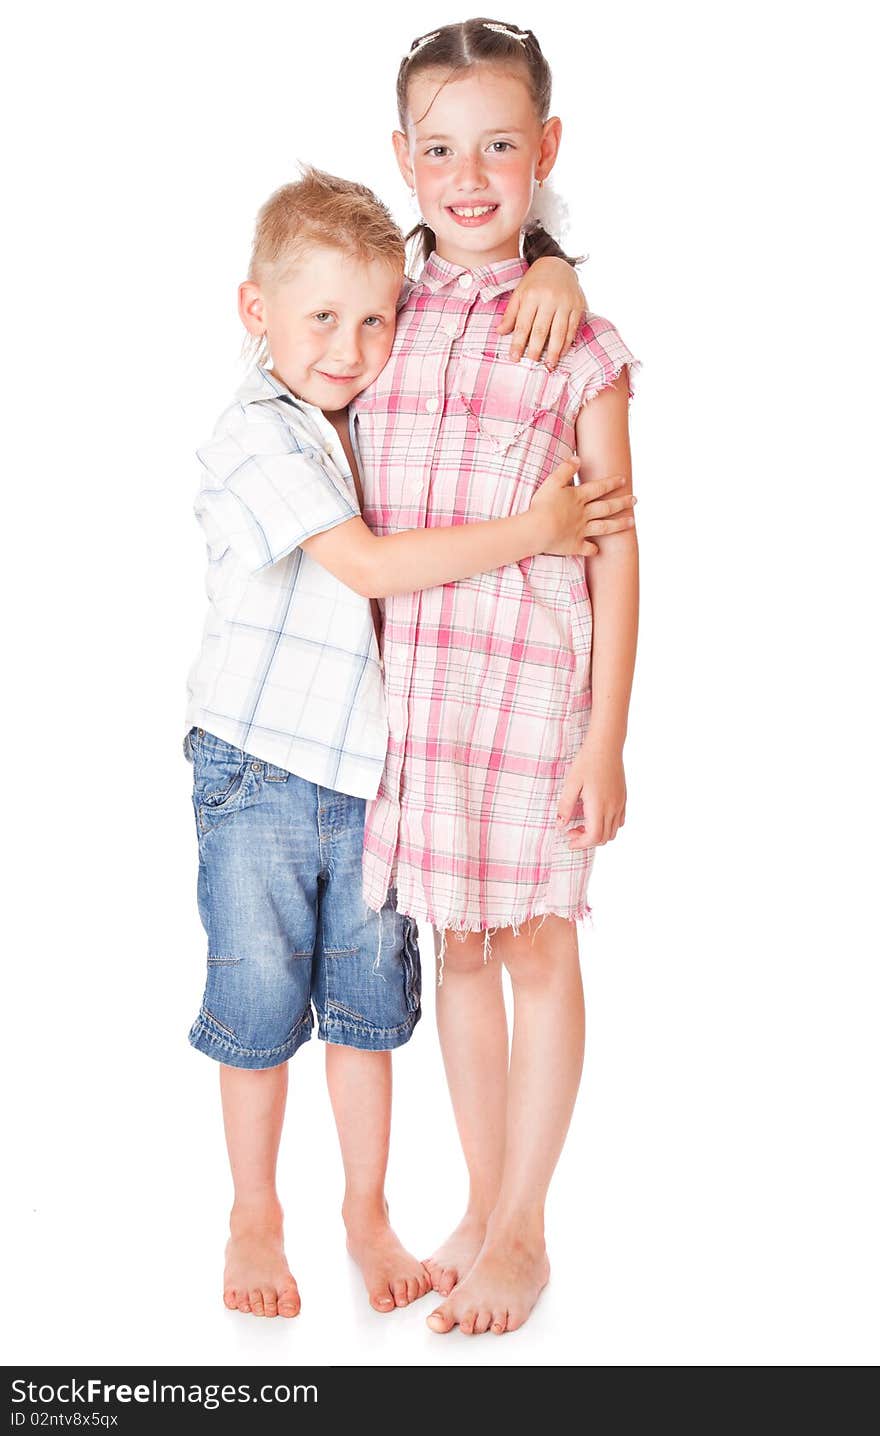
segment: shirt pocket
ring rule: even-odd
[[[542,415],[562,412],[568,381],[565,373],[549,370],[541,362],[525,359],[515,362],[486,354],[479,356],[462,356],[453,384],[470,420],[495,453],[503,455],[538,426]]]

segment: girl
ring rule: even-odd
[[[633,529],[602,540],[585,573],[584,560],[540,555],[477,577],[386,599],[384,657],[390,738],[383,780],[366,816],[363,895],[377,909],[396,886],[398,909],[434,925],[439,959],[438,1023],[447,1076],[470,1179],[469,1207],[455,1232],[427,1263],[433,1286],[447,1298],[428,1320],[434,1331],[509,1332],[524,1323],[549,1275],[543,1224],[545,1195],[569,1125],[583,1061],[584,1023],[576,921],[589,913],[587,891],[594,847],[613,839],[624,820],[626,796],[622,753],[637,642],[637,546]],[[391,358],[377,381],[354,400],[367,523],[378,534],[514,514],[528,505],[535,486],[563,451],[576,447],[583,477],[631,470],[627,420],[634,358],[610,321],[589,313],[556,371],[533,360],[510,363],[493,332],[499,312],[536,253],[560,252],[546,233],[527,224],[534,190],[551,173],[560,145],[561,121],[549,117],[551,74],[534,33],[499,22],[475,20],[439,28],[414,42],[397,78],[400,128],[393,136],[398,164],[420,205],[424,265],[401,310]],[[510,972],[515,1002],[514,1038],[509,1051],[499,963],[485,961],[493,950]]]

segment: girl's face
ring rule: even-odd
[[[536,114],[525,80],[510,72],[482,64],[451,80],[447,71],[424,71],[414,76],[408,87],[408,121],[406,134],[397,130],[392,137],[399,166],[408,185],[415,188],[422,216],[437,236],[437,254],[453,263],[470,267],[520,256],[520,230],[531,205],[534,184],[552,170],[561,137],[561,121],[554,116],[542,124]]]

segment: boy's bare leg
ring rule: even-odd
[[[501,963],[493,936],[493,955],[484,961],[484,934],[470,933],[463,941],[448,932],[443,965],[443,980],[436,993],[438,1032],[458,1130],[469,1175],[469,1203],[460,1225],[426,1263],[434,1289],[445,1296],[468,1274],[483,1244],[488,1220],[497,1200],[504,1161],[507,1102],[508,1033],[503,996]],[[439,937],[435,932],[435,948],[439,954]]]
[[[234,1196],[224,1278],[224,1302],[228,1308],[263,1316],[295,1317],[300,1309],[299,1291],[288,1266],[283,1247],[283,1214],[276,1188],[276,1167],[288,1085],[288,1063],[268,1069],[248,1070],[220,1064],[220,1082],[226,1140],[234,1186]]]
[[[510,929],[498,933],[492,944],[510,972],[514,991],[515,1015],[508,1088],[507,1137],[501,1186],[480,1254],[468,1275],[427,1321],[433,1330],[445,1333],[457,1323],[465,1334],[512,1331],[525,1322],[550,1274],[544,1241],[544,1204],[549,1183],[568,1129],[582,1070],[584,1045],[584,1007],[575,923],[547,915],[532,939],[527,928],[515,939]]]
[[[421,1262],[404,1248],[390,1225],[384,1189],[389,1150],[392,1090],[391,1052],[366,1051],[327,1042],[326,1047],[327,1082],[339,1137],[346,1181],[343,1211],[349,1252],[361,1270],[373,1309],[383,1313],[405,1306],[427,1293],[431,1283]]]

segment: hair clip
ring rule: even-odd
[[[494,32],[503,34],[518,41],[521,45],[525,44],[531,33],[528,29],[524,32],[512,29],[504,24],[489,22],[483,22],[483,28],[488,28]]]
[[[407,60],[411,58],[423,47],[437,38],[440,32],[438,31],[427,35],[414,42],[408,55],[405,57]]]

